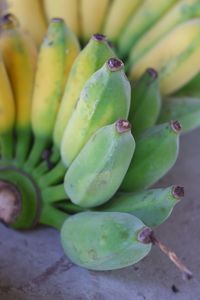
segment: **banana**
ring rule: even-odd
[[[156,43],[179,24],[184,22],[195,17],[200,17],[200,0],[181,0],[176,3],[155,25],[146,32],[136,44],[131,51],[131,54],[129,60],[133,63],[137,62],[140,58],[144,56]]]
[[[72,262],[85,268],[93,270],[110,270],[117,269],[132,265],[140,260],[148,254],[151,248],[151,243],[147,243],[140,241],[140,238],[147,229],[143,223],[136,217],[126,213],[110,212],[82,212],[69,217],[64,223],[61,229],[61,241],[65,252]]]
[[[106,202],[112,197],[119,187],[127,171],[133,155],[135,147],[135,142],[130,130],[131,128],[130,123],[125,120],[119,120],[112,125],[108,125],[99,129],[90,139],[80,152],[79,154],[72,163],[67,172],[64,181],[64,186],[66,193],[72,202],[82,207],[94,207]]]
[[[187,96],[196,98],[200,98],[200,73],[199,73],[193,78],[185,85],[174,94],[179,97],[179,96],[184,97],[182,96]]]
[[[79,19],[80,21],[79,12],[80,0],[43,0],[44,9],[48,19],[49,20],[53,18],[58,17],[64,19],[66,23],[73,32],[79,37],[80,35],[80,28]]]
[[[105,19],[106,12],[108,8],[110,0],[100,0],[102,1],[96,0],[81,0],[80,3],[80,9],[81,29],[81,35],[84,41],[87,41],[92,35],[93,34],[97,32],[101,32],[102,27],[104,19]]]
[[[41,45],[40,44],[46,31],[46,26],[45,17],[43,14],[42,5],[41,0],[7,0],[8,8],[8,12],[13,14],[18,18],[20,23],[22,27],[22,29],[29,31],[34,38],[37,45]]]
[[[133,131],[135,137],[142,133],[141,132],[155,124],[159,114],[161,105],[161,97],[160,93],[158,75],[156,71],[149,67],[137,82],[133,83],[132,88],[132,94],[130,110],[129,116],[128,118],[131,124],[134,124]]]
[[[122,61],[115,58],[110,58],[101,69],[94,73],[86,83],[81,92],[78,103],[65,129],[61,145],[61,155],[63,162],[68,167],[94,132],[101,127],[112,123],[119,118],[127,118],[130,106],[130,85],[125,75]]]
[[[158,226],[164,222],[170,215],[174,207],[184,195],[184,188],[179,186],[169,186],[171,187],[156,189],[144,190],[144,191],[132,193],[119,193],[115,195],[112,199],[103,205],[98,208],[97,207],[98,211],[110,211],[129,213],[134,215],[140,219],[147,226],[152,228]]]
[[[168,121],[172,119],[177,119],[181,122],[182,128],[182,132],[185,133],[192,130],[196,128],[200,125],[200,99],[198,98],[186,97],[187,96],[177,97],[174,96],[164,99],[162,106],[161,112],[158,121],[158,123],[162,123]]]
[[[154,68],[159,72],[160,83],[161,93],[164,95],[168,95],[177,90],[195,76],[200,70],[200,65],[197,63],[200,59],[200,19],[193,19],[182,24],[177,27],[167,35],[157,44],[140,60],[131,66],[130,77],[135,79],[139,77],[145,70],[149,65]]]
[[[169,169],[173,166],[177,158],[179,147],[179,135],[181,128],[181,124],[177,121],[171,121],[170,123],[166,123],[154,126],[155,127],[150,128],[143,133],[137,141],[137,147],[130,165],[120,188],[121,190],[130,192],[135,191],[141,190],[148,187],[154,183],[167,173]]]
[[[1,24],[0,47],[11,84],[14,96],[16,109],[16,119],[15,123],[17,135],[17,139],[16,160],[22,163],[26,157],[30,146],[31,130],[30,121],[31,109],[32,91],[36,65],[37,53],[36,46],[30,36],[23,32],[17,24],[15,17],[9,14],[2,17]]]
[[[130,50],[137,42],[139,38],[143,35],[146,30],[153,26],[155,22],[161,18],[170,7],[172,7],[177,0],[162,0],[164,1],[156,0],[144,0],[137,10],[133,16],[126,25],[119,38],[118,39],[119,54],[123,57],[127,56]]]
[[[38,59],[36,75],[32,101],[32,114],[31,119],[32,127],[35,138],[35,142],[28,160],[29,167],[35,165],[40,157],[42,152],[46,146],[48,146],[52,139],[52,134],[57,113],[64,88],[65,83],[66,83],[71,66],[75,58],[78,54],[80,50],[78,42],[75,36],[69,30],[62,19],[58,18],[55,18],[50,21],[47,33],[41,45]]]
[[[14,154],[13,135],[13,131],[15,119],[15,107],[14,100],[12,92],[11,87],[1,55],[0,57],[0,110],[0,143],[1,155],[3,159],[12,159],[12,158]]]
[[[114,42],[116,42],[118,37],[123,29],[126,25],[129,19],[137,10],[139,6],[144,1],[138,0],[133,1],[131,0],[122,0],[124,1],[118,0],[114,0],[110,5],[107,16],[105,20],[105,23],[103,27],[103,33],[107,36]]]
[[[60,107],[57,116],[53,136],[55,147],[59,150],[64,130],[68,122],[75,107],[81,91],[85,83],[93,73],[99,69],[105,62],[108,58],[115,56],[112,49],[109,46],[105,37],[105,36],[98,34],[94,34],[87,46],[80,53],[74,63],[71,69],[69,76],[62,99]]]

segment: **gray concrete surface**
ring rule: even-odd
[[[182,280],[181,275],[174,265],[158,250],[154,247],[150,255],[142,261],[135,265],[121,270],[105,272],[88,271],[73,265],[64,255],[59,240],[59,235],[55,230],[42,227],[30,232],[14,232],[0,224],[0,300],[28,300],[37,299],[58,300],[62,299],[77,300],[119,300],[123,299],[130,300],[165,300],[169,299],[184,300],[200,300],[200,294],[200,172],[200,128],[192,133],[182,137],[180,156],[175,166],[166,177],[160,181],[159,186],[166,186],[174,183],[185,186],[186,195],[183,201],[178,205],[170,218],[156,232],[158,237],[174,250],[192,270],[195,278],[186,282]],[[172,285],[176,286],[177,292],[172,292]]]

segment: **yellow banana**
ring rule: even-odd
[[[12,131],[14,126],[15,116],[14,100],[10,84],[5,68],[1,55],[0,57],[0,143],[1,153],[2,157],[8,159],[12,158],[13,152],[13,140]]]
[[[21,25],[24,30],[28,30],[31,33],[35,40],[38,45],[39,45],[42,40],[46,30],[46,25],[45,18],[43,13],[41,0],[7,0],[8,6],[8,11],[16,16],[19,20]]]
[[[79,36],[80,27],[79,24],[79,10],[80,0],[43,0],[44,4],[45,11],[48,19],[50,20],[51,18],[58,17],[63,18],[71,30],[78,36]]]
[[[100,0],[102,1],[96,0],[81,0],[80,9],[81,28],[81,32],[83,39],[83,40],[87,41],[94,33],[101,32],[102,27],[106,12],[107,11],[110,0]]]
[[[35,137],[35,142],[29,158],[29,167],[34,165],[40,157],[41,153],[51,140],[52,138],[52,134],[57,112],[63,91],[68,75],[70,69],[74,59],[78,55],[80,48],[75,36],[66,26],[64,20],[59,18],[55,18],[50,21],[47,33],[41,45],[38,60],[33,96],[32,115],[32,127]]]
[[[163,94],[169,94],[179,89],[191,79],[199,72],[200,68],[200,19],[194,19],[184,23],[180,25],[167,35],[154,47],[140,60],[136,64],[131,67],[130,77],[133,79],[140,77],[146,68],[150,66],[154,68],[159,72],[161,92]]]
[[[135,45],[140,37],[144,34],[144,32],[152,26],[155,22],[161,18],[164,14],[177,0],[145,0],[130,20],[125,28],[120,35],[118,43],[119,51],[122,56],[126,56],[129,52],[133,45]]]
[[[135,62],[139,59],[147,52],[162,38],[169,32],[178,25],[186,21],[195,17],[200,17],[200,0],[181,0],[175,5],[164,15],[162,19],[157,22],[150,30],[146,32],[133,48],[130,57],[130,61]]]
[[[116,0],[111,3],[106,20],[104,25],[104,29],[103,31],[105,35],[109,37],[112,41],[116,41],[119,35],[124,27],[127,23],[129,19],[135,12],[139,6],[143,1],[144,0]]]
[[[11,84],[14,96],[16,108],[16,126],[18,143],[17,144],[17,156],[19,160],[23,160],[27,153],[29,145],[30,139],[30,125],[31,103],[32,95],[33,83],[35,72],[37,53],[36,46],[33,41],[28,34],[22,31],[17,24],[15,17],[10,14],[3,16],[1,24],[0,47]]]

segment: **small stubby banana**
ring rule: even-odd
[[[163,99],[163,102],[161,112],[158,121],[158,123],[162,123],[168,121],[172,119],[177,119],[181,122],[182,128],[182,133],[185,133],[194,129],[200,126],[200,99],[192,97],[186,96],[179,97],[173,96]]]
[[[114,58],[110,58],[104,65],[104,66],[92,75],[83,87],[76,107],[65,129],[61,145],[61,156],[63,161],[66,166],[69,166],[74,159],[78,154],[84,145],[95,131],[103,126],[110,124],[120,118],[127,118],[129,113],[131,92],[130,88],[130,84],[124,73],[124,66],[121,60]]]
[[[118,37],[123,29],[126,25],[129,19],[137,10],[137,9],[141,4],[141,0],[134,0],[136,1],[128,0],[122,0],[124,1],[118,0],[114,0],[110,5],[103,29],[103,33],[110,39],[114,42],[116,42]]]
[[[141,135],[137,141],[136,151],[135,152],[131,163],[120,188],[122,191],[131,192],[139,191],[152,185],[169,171],[169,170],[174,164],[177,158],[179,149],[179,136],[181,129],[181,124],[177,121],[171,121],[170,123],[166,123],[158,125],[148,129]]]
[[[35,137],[35,141],[29,159],[29,163],[33,166],[38,160],[42,152],[45,148],[52,140],[52,134],[57,113],[63,92],[65,83],[66,83],[71,66],[76,56],[78,55],[80,48],[78,41],[73,33],[68,28],[65,24],[64,20],[60,18],[53,18],[49,24],[48,30],[42,43],[39,52],[32,100],[32,112],[31,119],[32,129]]]
[[[61,102],[57,116],[54,130],[53,135],[54,142],[55,148],[59,149],[64,131],[67,124],[78,101],[79,96],[82,89],[85,83],[93,73],[99,69],[105,62],[108,58],[115,56],[114,52],[108,44],[107,40],[105,36],[100,34],[94,34],[91,39],[87,45],[80,53],[76,59],[71,69]]]
[[[135,138],[140,134],[146,129],[154,125],[155,125],[157,119],[160,111],[161,105],[161,97],[160,93],[159,84],[158,73],[153,68],[148,68],[141,77],[140,79],[132,84],[132,90],[131,103],[130,110],[128,118],[131,124],[134,124],[133,132]]]
[[[94,34],[94,33],[102,31],[102,27],[106,14],[110,1],[111,0],[100,0],[102,1],[96,0],[81,0],[80,3],[80,10],[81,30],[81,36],[85,42],[86,41]]]
[[[80,19],[79,14],[80,4],[80,0],[43,0],[44,9],[47,17],[48,19],[49,20],[56,17],[64,19],[64,20],[71,30],[79,37],[80,37]]]
[[[0,143],[1,155],[2,159],[12,159],[14,154],[13,143],[14,139],[13,136],[13,132],[15,120],[15,106],[14,99],[11,87],[7,73],[4,64],[4,63],[2,58],[0,54]]]
[[[133,155],[135,147],[135,142],[131,132],[131,127],[129,122],[125,120],[117,120],[114,124],[108,125],[97,130],[93,136],[89,140],[72,163],[69,168],[65,176],[64,182],[64,186],[66,193],[72,202],[82,207],[94,207],[106,202],[112,197],[119,187],[127,171]]]
[[[164,188],[150,189],[138,192],[132,193],[117,193],[113,198],[103,205],[97,208],[98,211],[111,211],[127,213],[132,214],[139,218],[146,226],[153,227],[159,226],[161,224],[170,216],[174,207],[184,195],[184,188],[180,186],[169,186],[171,187]]]
[[[144,235],[148,228],[144,224],[144,223],[134,216],[126,213],[110,212],[82,212],[69,217],[64,223],[61,229],[61,241],[66,255],[76,264],[88,269],[97,270],[108,270],[119,269],[133,264],[137,262],[147,255],[151,249],[151,243],[142,242],[140,237]]]
[[[156,69],[159,73],[161,93],[163,95],[167,95],[171,94],[180,88],[194,77],[200,70],[200,65],[197,63],[200,59],[200,18],[188,21],[178,26],[168,34],[162,39],[143,57],[139,61],[132,65],[130,72],[130,77],[133,79],[140,77],[147,67],[150,66]]]
[[[127,56],[131,48],[136,44],[138,40],[144,33],[148,29],[158,20],[163,16],[166,11],[172,7],[177,0],[165,0],[161,1],[157,0],[146,0],[142,2],[142,3],[129,21],[126,25],[119,38],[118,39],[118,46],[121,57]]]
[[[2,17],[0,27],[1,27],[0,46],[7,71],[11,84],[15,101],[16,113],[16,119],[15,123],[17,139],[16,158],[19,162],[23,162],[27,155],[29,149],[31,136],[31,112],[32,94],[36,65],[37,55],[37,51],[35,43],[29,35],[23,32],[16,19],[12,14],[8,14]]]
[[[157,23],[155,23],[153,27],[145,33],[142,37],[135,45],[131,51],[131,54],[129,60],[134,63],[147,53],[156,43],[179,24],[184,22],[195,17],[200,17],[200,4],[199,0],[181,0],[176,3]]]
[[[7,0],[8,8],[8,12],[13,14],[18,18],[23,30],[28,31],[29,31],[34,38],[37,45],[41,45],[40,44],[46,31],[46,27],[47,27],[44,14],[43,15],[42,5],[42,1],[40,0]]]

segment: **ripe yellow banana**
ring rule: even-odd
[[[11,159],[13,155],[13,140],[12,131],[14,126],[15,116],[14,101],[12,92],[10,84],[5,68],[1,55],[0,57],[0,142],[1,154],[2,158]]]
[[[119,35],[124,27],[127,23],[129,19],[135,12],[139,6],[143,1],[139,0],[114,0],[110,5],[110,6],[106,20],[104,25],[104,29],[103,31],[105,35],[109,37],[112,41],[116,41]]]
[[[8,12],[14,14],[18,18],[23,29],[26,30],[30,31],[36,42],[39,45],[42,40],[46,30],[46,24],[45,17],[43,13],[41,0],[7,0],[8,6]]]
[[[157,42],[178,25],[186,21],[195,17],[200,17],[200,0],[182,0],[177,2],[177,4],[172,7],[150,30],[146,32],[133,48],[130,57],[130,61],[135,62],[139,59],[153,47]]]
[[[130,20],[125,28],[122,32],[119,39],[118,44],[120,54],[124,57],[128,54],[133,45],[135,45],[140,37],[144,34],[144,32],[152,26],[155,22],[161,18],[164,14],[177,0],[145,0]]]
[[[37,54],[36,46],[33,41],[28,34],[23,32],[17,24],[16,18],[9,13],[2,18],[1,24],[0,47],[11,84],[14,96],[16,109],[16,122],[17,140],[18,138],[17,146],[16,155],[19,161],[23,161],[27,153],[29,147],[31,127],[30,126],[31,102],[32,97],[33,81],[35,73],[36,62]]]
[[[55,18],[50,21],[47,33],[41,45],[39,54],[34,88],[33,92],[32,119],[32,127],[35,137],[35,143],[29,158],[30,164],[33,167],[40,157],[41,153],[51,140],[55,120],[59,105],[70,68],[76,56],[78,55],[80,48],[75,36],[66,26],[64,20],[60,18]]]
[[[52,18],[58,17],[63,18],[71,30],[78,36],[79,36],[80,29],[79,22],[79,12],[80,0],[43,0],[44,7],[46,15],[49,20]]]
[[[161,92],[163,94],[170,94],[174,92],[180,88],[196,75],[200,69],[200,19],[193,19],[182,24],[177,27],[171,32],[167,35],[157,44],[140,60],[135,64],[133,64],[130,73],[130,77],[133,79],[140,77],[146,68],[150,66],[154,68],[159,72]]]
[[[80,10],[81,28],[81,32],[83,39],[83,40],[87,41],[94,33],[101,32],[102,27],[103,23],[109,4],[110,0],[104,0],[98,1],[100,0],[81,0],[80,3]]]

